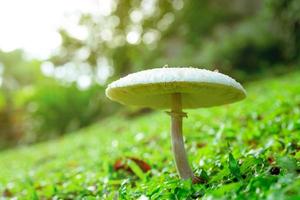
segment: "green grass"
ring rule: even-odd
[[[300,75],[300,71],[283,77],[260,81],[246,85],[248,93],[248,98],[241,102],[231,105],[208,109],[188,110],[188,118],[184,120],[184,130],[189,160],[196,174],[201,177],[201,184],[192,184],[190,180],[183,181],[179,180],[172,157],[169,132],[170,120],[168,115],[161,111],[132,120],[126,119],[120,116],[115,116],[91,127],[57,140],[32,146],[9,150],[0,153],[0,197],[16,197],[23,199],[148,199],[198,199],[300,199]],[[143,160],[151,166],[151,170],[146,173],[133,161],[127,157],[133,157]],[[127,169],[114,170],[114,164],[119,159],[127,165]]]

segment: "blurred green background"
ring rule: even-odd
[[[267,0],[263,1],[255,0],[251,1],[245,0],[186,0],[168,0],[164,1],[152,0],[142,0],[120,1],[112,0],[109,5],[110,11],[103,14],[80,12],[73,13],[79,19],[74,21],[74,26],[86,33],[81,35],[75,35],[66,27],[62,25],[58,30],[61,41],[60,45],[47,58],[36,58],[29,56],[23,49],[16,49],[9,51],[0,50],[0,150],[20,145],[26,145],[58,137],[96,122],[117,112],[131,117],[145,112],[131,108],[125,108],[109,101],[105,96],[104,91],[107,84],[113,80],[132,72],[165,65],[174,66],[189,66],[212,69],[217,69],[221,72],[232,76],[238,80],[244,82],[285,73],[294,70],[300,63],[300,1],[294,0]],[[106,5],[98,4],[99,8]]]

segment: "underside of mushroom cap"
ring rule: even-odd
[[[237,81],[226,75],[216,72],[203,69],[182,67],[183,68],[158,68],[141,71],[136,73],[130,74],[125,77],[111,83],[106,90],[106,94],[109,98],[122,104],[156,108],[160,108],[162,109],[171,107],[171,95],[175,93],[180,93],[182,98],[182,108],[188,108],[211,107],[235,102],[243,99],[246,97],[246,93],[244,89]]]

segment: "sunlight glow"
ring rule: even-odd
[[[44,75],[48,76],[52,76],[54,73],[55,68],[54,67],[53,63],[46,61],[47,62],[43,62],[41,66],[41,70]]]
[[[58,28],[65,27],[74,36],[79,39],[84,39],[87,35],[87,31],[76,24],[78,20],[79,13],[94,13],[106,15],[110,14],[114,7],[115,1],[111,0],[99,0],[42,0],[44,1],[36,0],[5,0],[0,2],[0,49],[7,52],[20,48],[24,49],[30,56],[40,58],[47,58],[61,43],[61,38],[57,31]]]
[[[130,18],[132,22],[133,21],[135,23],[139,23],[141,22],[143,18],[143,14],[141,10],[135,9],[137,10],[133,10],[130,14]]]
[[[126,38],[128,43],[133,44],[138,44],[140,41],[140,34],[139,32],[134,30],[135,31],[131,31],[127,34]]]
[[[151,44],[157,41],[160,37],[160,32],[154,29],[147,31],[143,36],[143,42],[146,44]]]
[[[91,76],[87,75],[80,75],[77,81],[78,88],[84,90],[90,87],[91,83],[92,83]]]
[[[102,57],[97,60],[96,81],[97,83],[101,85],[105,84],[108,78],[114,73],[112,65],[107,58],[103,57]]]
[[[158,0],[143,0],[141,3],[142,12],[146,15],[149,16],[153,15],[154,11],[155,13],[155,9],[157,1]]]

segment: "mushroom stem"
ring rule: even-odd
[[[182,118],[187,114],[182,112],[181,94],[179,93],[175,93],[171,95],[171,110],[170,114],[171,118],[171,128],[172,148],[173,152],[177,170],[179,174],[182,179],[186,179],[193,178],[193,173],[189,165],[186,154],[182,133]]]

